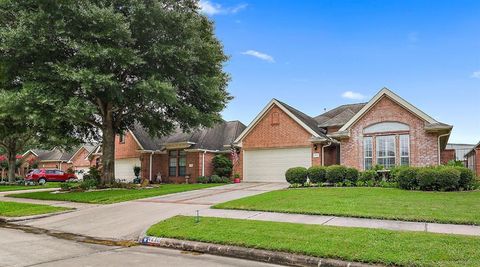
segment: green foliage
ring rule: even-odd
[[[320,184],[318,183],[322,183],[326,182],[326,168],[321,166],[313,166],[308,169],[308,177],[310,181],[310,182]]]
[[[465,190],[467,190],[471,189],[475,181],[475,175],[472,170],[469,169],[462,166],[458,167],[455,168],[459,171],[460,171],[459,186],[461,188]]]
[[[163,136],[169,134],[178,126],[186,131],[200,126],[211,126],[220,120],[220,113],[231,98],[226,89],[229,78],[223,67],[228,58],[224,53],[222,43],[215,37],[213,22],[199,10],[199,5],[191,0],[159,0],[149,1],[127,0],[120,1],[88,0],[67,0],[63,1],[0,1],[0,88],[5,85],[8,89],[17,90],[31,98],[42,98],[49,107],[49,113],[61,115],[50,118],[50,126],[66,121],[60,128],[65,136],[85,136],[100,130],[104,140],[111,140],[115,135],[137,123],[145,128],[148,133],[155,136]],[[113,181],[114,148],[103,149],[103,182],[109,183]],[[27,105],[32,113],[43,108]],[[106,142],[106,146],[114,146],[113,142]]]
[[[136,166],[133,167],[134,174],[137,178],[138,177],[140,176],[141,168],[142,167]]]
[[[451,191],[458,190],[459,188],[459,182],[461,174],[461,172],[454,167],[445,167],[441,168],[436,168],[437,173],[436,180],[435,179],[436,188],[434,189],[441,191]]]
[[[223,177],[230,177],[233,169],[233,165],[231,160],[224,155],[220,154],[215,156],[212,160],[213,168],[213,173],[216,175]]]
[[[336,183],[342,183],[346,177],[347,172],[347,168],[345,166],[337,165],[334,165],[327,167],[326,178],[327,182],[335,184]]]
[[[419,170],[418,168],[411,167],[409,168],[404,168],[400,170],[396,176],[397,181],[400,189],[413,190],[417,188],[419,183],[417,179],[417,177]]]
[[[211,177],[203,176],[199,176],[197,179],[197,183],[205,184],[210,183],[230,183],[231,181],[231,179],[227,177],[221,177],[217,175],[212,175]]]
[[[199,176],[197,179],[197,183],[205,184],[209,182],[209,177],[205,176]]]
[[[354,183],[358,180],[359,176],[359,171],[357,169],[353,168],[348,168],[346,169],[345,180]]]
[[[419,189],[425,191],[432,191],[436,189],[436,179],[439,173],[437,169],[431,168],[423,168],[421,169],[420,169],[417,176]]]
[[[465,167],[464,163],[463,161],[451,160],[446,164],[446,166],[455,167]]]
[[[288,183],[293,184],[305,184],[307,181],[308,171],[306,168],[302,167],[293,167],[295,168],[291,168],[286,171],[285,176]]]
[[[372,170],[368,170],[363,172],[360,174],[359,180],[363,182],[371,181],[375,181],[377,175],[376,171]]]

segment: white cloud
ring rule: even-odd
[[[365,99],[365,96],[360,93],[355,92],[351,91],[347,91],[343,93],[342,96],[344,98],[355,100],[360,100]]]
[[[470,76],[473,78],[475,78],[480,79],[480,70],[473,72],[474,73]]]
[[[200,11],[204,14],[211,16],[221,14],[234,14],[239,12],[244,9],[249,5],[245,4],[241,4],[234,7],[224,7],[221,5],[208,0],[200,0],[199,4],[200,6]]]
[[[267,54],[263,53],[253,50],[249,50],[242,53],[243,55],[247,55],[255,57],[262,60],[267,61],[271,63],[274,63],[275,61],[273,57]]]

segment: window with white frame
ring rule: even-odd
[[[390,135],[388,136],[377,136],[376,139],[376,156],[377,164],[384,166],[386,169],[390,169],[396,165],[396,136],[394,135]]]
[[[401,135],[399,136],[400,154],[400,165],[403,166],[409,166],[410,164],[410,136],[408,135]]]
[[[373,138],[371,137],[364,137],[364,169],[367,170],[371,169],[373,164]]]

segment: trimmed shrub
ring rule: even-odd
[[[291,168],[286,171],[285,176],[288,183],[293,184],[302,184],[302,185],[306,183],[308,174],[308,170],[306,168],[302,167],[293,167],[295,168]]]
[[[223,178],[217,175],[212,175],[209,180],[210,183],[222,183],[223,180],[221,179]]]
[[[398,182],[398,177],[401,171],[407,169],[412,168],[408,166],[397,166],[392,168],[391,168],[389,177],[390,175],[389,181],[396,182]]]
[[[205,176],[199,176],[197,179],[197,183],[200,183],[205,184],[209,182],[209,178]]]
[[[363,172],[362,172],[359,177],[359,181],[364,182],[369,181],[373,181],[375,180],[377,175],[376,171],[372,170],[368,170]]]
[[[326,182],[326,168],[321,166],[313,166],[308,169],[308,177],[312,183],[322,183]]]
[[[326,178],[327,182],[332,183],[339,183],[343,182],[346,176],[347,170],[348,169],[344,166],[338,165],[334,165],[327,167]]]
[[[456,169],[460,172],[459,187],[465,190],[467,190],[471,189],[475,181],[475,175],[472,170],[469,169],[464,167],[456,167]]]
[[[212,160],[213,168],[213,173],[216,175],[223,177],[230,177],[232,172],[233,165],[231,160],[224,155],[220,154],[215,156]]]
[[[347,181],[351,181],[349,182],[354,183],[358,180],[359,176],[359,171],[357,169],[353,168],[347,168],[346,170],[345,179]]]
[[[459,182],[461,174],[461,172],[454,167],[445,167],[441,168],[437,168],[436,171],[436,176],[437,174],[435,181],[436,186],[435,190],[446,191],[451,191],[458,190],[459,186]]]
[[[418,182],[417,178],[419,170],[418,169],[413,167],[408,167],[410,168],[402,168],[398,173],[396,176],[399,188],[409,190],[414,190],[418,188]]]
[[[436,189],[437,189],[437,187],[436,180],[439,174],[439,170],[435,168],[423,168],[421,169],[420,169],[417,176],[419,189],[423,191],[432,191]]]

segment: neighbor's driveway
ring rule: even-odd
[[[82,209],[78,211],[40,219],[24,222],[23,224],[46,229],[72,233],[101,238],[116,239],[126,239],[135,240],[150,226],[160,221],[177,215],[186,214],[194,215],[199,209],[200,215],[212,205],[236,199],[263,193],[288,187],[288,185],[283,183],[241,183],[179,193],[107,205],[97,205]]]

